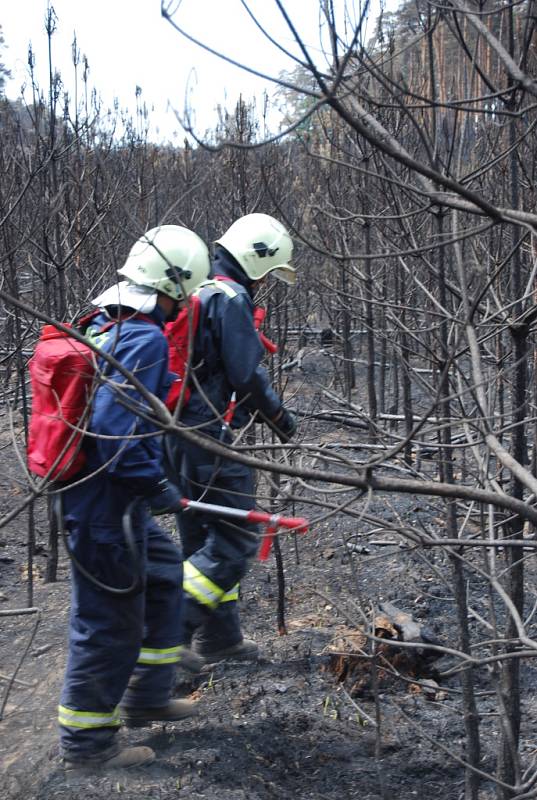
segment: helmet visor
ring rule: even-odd
[[[270,273],[280,280],[289,285],[295,285],[297,280],[296,275],[296,271],[294,267],[288,266],[282,266],[275,268]]]

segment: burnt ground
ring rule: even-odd
[[[278,588],[273,554],[267,562],[255,562],[242,587],[243,632],[258,641],[262,655],[258,663],[221,663],[196,679],[178,671],[177,695],[199,698],[200,716],[195,720],[120,733],[124,743],[149,745],[157,751],[157,761],[143,770],[89,775],[64,775],[55,754],[55,716],[65,659],[69,594],[69,565],[63,551],[56,584],[43,584],[47,530],[44,508],[38,505],[35,604],[40,610],[39,623],[32,639],[36,617],[0,617],[0,698],[5,697],[6,681],[23,658],[0,724],[0,797],[33,800],[100,800],[118,795],[131,800],[187,798],[215,800],[265,800],[283,798],[339,800],[346,798],[411,800],[417,797],[456,800],[464,790],[464,769],[448,752],[464,758],[464,731],[458,677],[438,678],[452,661],[448,655],[431,664],[396,658],[397,678],[383,661],[378,672],[378,717],[368,660],[336,657],[332,651],[346,650],[341,641],[363,623],[361,614],[387,599],[409,614],[443,644],[457,646],[454,603],[449,584],[449,568],[442,555],[418,552],[399,544],[380,546],[359,538],[368,530],[373,541],[398,538],[340,514],[320,522],[305,536],[280,540],[285,574],[285,634],[279,633],[276,618]],[[28,585],[25,567],[26,514],[0,530],[0,610],[25,606]],[[408,496],[386,498],[374,495],[367,511],[382,518],[441,525],[437,507]],[[493,770],[498,727],[496,700],[486,671],[478,675],[484,770]],[[529,756],[534,750],[537,708],[531,701],[536,674],[529,665],[523,675],[526,697],[521,750]],[[22,496],[20,471],[10,454],[0,475],[0,516]],[[473,585],[472,607],[484,616],[485,586]],[[321,423],[308,431],[308,441],[331,439],[328,428]],[[342,536],[367,548],[350,554],[343,545]],[[360,432],[338,432],[339,440],[360,441]],[[480,798],[493,797],[493,785],[484,781]],[[429,692],[422,679],[436,679]],[[307,513],[297,504],[294,513]],[[308,515],[320,513],[310,506]],[[3,446],[9,453],[7,434]]]

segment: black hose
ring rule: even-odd
[[[144,499],[136,496],[127,506],[122,518],[123,532],[133,567],[134,577],[132,584],[124,589],[107,585],[90,573],[77,559],[68,542],[68,535],[65,529],[63,512],[62,495],[58,493],[54,498],[53,505],[54,513],[57,519],[58,527],[61,532],[65,548],[75,568],[90,582],[105,592],[118,596],[130,596],[138,593],[144,587],[144,569],[143,560],[135,539],[132,526],[132,515],[135,508]]]

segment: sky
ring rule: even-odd
[[[74,69],[72,59],[72,45],[75,31],[79,52],[87,57],[89,65],[89,85],[96,88],[105,109],[112,106],[116,97],[120,107],[134,113],[137,103],[135,95],[137,85],[142,90],[141,98],[150,110],[150,139],[183,141],[184,132],[177,117],[183,114],[186,100],[195,114],[196,131],[202,133],[216,124],[218,104],[232,110],[240,94],[247,100],[254,98],[261,109],[265,91],[272,99],[276,88],[267,80],[253,77],[207,53],[188,41],[161,16],[161,0],[6,0],[0,11],[0,20],[6,45],[1,58],[13,75],[5,87],[8,98],[31,97],[28,87],[28,47],[31,42],[39,86],[48,93],[48,45],[44,26],[49,2],[56,15],[56,29],[52,39],[52,65],[61,75],[64,88],[74,97]],[[283,70],[293,69],[293,61],[265,39],[249,16],[240,0],[165,0],[173,20],[192,35],[229,56],[275,77]],[[285,6],[314,56],[323,64],[317,0],[285,0]],[[258,20],[282,47],[298,53],[291,34],[273,0],[249,0],[248,5]],[[355,15],[359,15],[360,1],[350,3]],[[274,131],[278,121],[272,116],[269,123]],[[373,20],[367,24],[369,33],[373,31]]]

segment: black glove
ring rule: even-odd
[[[166,478],[163,478],[150,493],[145,495],[150,507],[151,512],[154,516],[159,515],[178,512],[182,509],[181,502],[182,497],[177,487],[170,481]]]
[[[297,426],[297,418],[293,413],[282,407],[280,411],[271,422],[271,426],[276,433],[282,443],[286,443],[290,441],[296,432]]]

